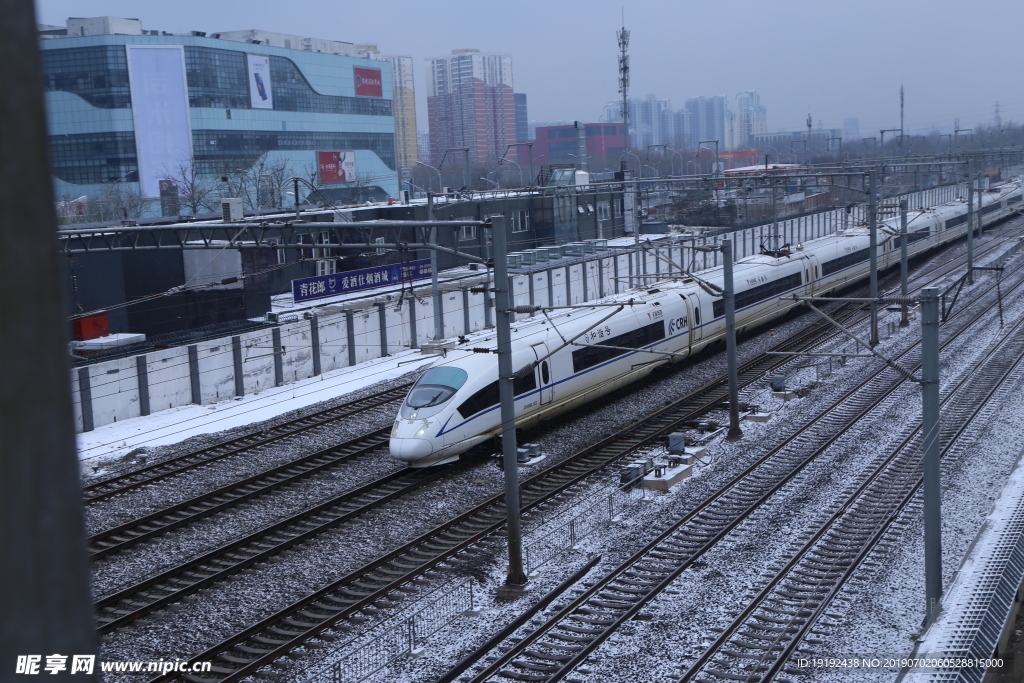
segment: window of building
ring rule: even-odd
[[[459,241],[470,241],[476,239],[476,225],[466,225],[459,228]]]
[[[521,211],[512,211],[511,217],[512,219],[512,232],[521,232],[529,230],[529,215],[528,211],[523,210]]]

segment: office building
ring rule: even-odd
[[[446,151],[458,148],[468,148],[470,161],[480,164],[491,164],[499,160],[509,144],[516,141],[516,119],[511,56],[502,54],[487,54],[475,49],[460,49],[447,56],[430,59],[430,70],[427,101],[431,156],[431,163],[438,166],[445,157]]]
[[[525,93],[514,93],[515,117],[515,128],[516,132],[515,137],[515,142],[527,142],[531,139],[529,130],[527,101],[527,97]]]
[[[417,141],[417,122],[415,98],[415,83],[412,56],[405,56],[381,54],[375,44],[357,45],[358,55],[385,61],[391,65],[392,81],[392,103],[395,126],[395,143],[396,163],[401,168],[409,168],[420,158]]]
[[[559,125],[536,127],[533,150],[534,160],[544,165],[553,164],[566,164],[583,165],[579,158],[577,128],[573,125]],[[584,125],[586,152],[591,164],[604,165],[606,161],[616,165],[624,153],[624,128],[622,124],[591,123]],[[592,166],[591,170],[597,169]]]
[[[128,218],[219,210],[220,196],[241,196],[250,210],[292,203],[290,177],[300,176],[310,184],[301,192],[317,203],[382,199],[398,192],[391,64],[357,56],[353,44],[255,30],[179,35],[144,29],[140,20],[102,17],[68,20],[64,30],[49,28],[40,35],[55,191],[58,200],[86,198],[91,219]]]

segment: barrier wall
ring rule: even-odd
[[[84,432],[106,424],[192,403],[206,404],[253,393],[421,345],[434,335],[433,304],[428,287],[418,287],[413,295],[395,293],[321,307],[276,326],[226,338],[162,350],[135,357],[111,360],[73,369],[72,378],[76,429]],[[649,235],[638,259],[635,246],[618,247],[566,263],[555,262],[534,272],[511,275],[514,304],[559,306],[578,304],[648,284],[684,270],[700,270],[718,265],[719,253],[697,252],[685,246],[666,244],[668,236]],[[456,337],[493,325],[493,297],[486,313],[484,294],[468,291],[486,284],[485,275],[441,283],[441,303],[445,338]],[[777,222],[780,244],[801,242],[865,221],[865,208],[856,206],[849,213],[840,209]],[[757,226],[732,233],[738,258],[754,254],[771,241],[772,225]],[[963,186],[950,186],[907,195],[911,209],[943,203],[965,194]],[[699,236],[697,245],[714,240]],[[519,313],[517,320],[531,316]]]

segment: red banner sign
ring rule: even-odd
[[[358,67],[354,67],[354,72],[355,92],[356,96],[383,97],[383,91],[381,75],[381,70]]]

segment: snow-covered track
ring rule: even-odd
[[[293,437],[341,419],[353,416],[404,398],[411,385],[407,383],[377,394],[354,400],[345,404],[300,417],[261,431],[235,438],[207,447],[87,484],[83,488],[85,505],[90,505],[112,497],[203,466]]]
[[[115,527],[100,532],[88,538],[90,560],[94,561],[200,520],[314,475],[382,450],[387,446],[391,427],[385,427],[232,483]]]

